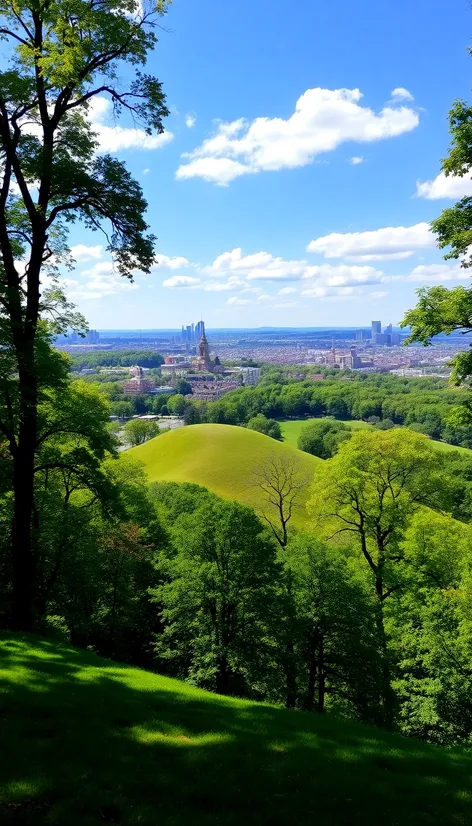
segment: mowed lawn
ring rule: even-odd
[[[297,447],[298,438],[302,427],[311,422],[318,422],[322,419],[319,417],[317,418],[293,419],[290,420],[280,421],[281,428],[284,441],[285,444]],[[354,420],[343,420],[344,425],[345,424],[353,430],[366,429],[372,428],[372,426],[366,422]]]
[[[294,521],[300,523],[306,521],[305,503],[309,493],[309,485],[321,460],[261,434],[241,427],[217,424],[203,424],[189,426],[174,430],[157,437],[126,453],[144,463],[150,481],[170,481],[195,483],[206,487],[223,498],[233,499],[257,508],[263,501],[263,497],[256,476],[267,461],[274,458],[287,459],[294,463],[306,480],[306,490],[294,515]]]
[[[375,826],[454,826],[472,823],[472,752],[458,750],[445,751],[375,729],[321,715],[287,711],[267,705],[210,694],[184,683],[99,658],[93,654],[32,636],[0,635],[0,712],[2,723],[2,747],[0,753],[0,821],[3,826],[203,826]]]
[[[280,421],[281,429],[285,444],[297,447],[298,439],[301,430],[304,425],[313,422],[319,422],[322,418],[293,419],[293,420]],[[441,441],[431,440],[431,444],[436,448],[444,452],[458,451],[472,459],[472,451],[467,448],[452,445]],[[359,430],[372,429],[373,425],[360,420],[340,420],[352,430]]]

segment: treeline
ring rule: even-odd
[[[440,439],[455,445],[472,448],[472,425],[455,414],[458,407],[467,401],[467,389],[450,386],[446,381],[435,377],[419,379],[403,378],[391,375],[374,374],[336,377],[327,376],[324,380],[316,381],[289,378],[283,371],[268,371],[259,386],[236,389],[217,402],[207,404],[199,402],[194,403],[195,411],[192,415],[193,420],[242,425],[259,414],[275,419],[331,416],[337,419],[353,419],[407,426],[434,439]]]
[[[71,370],[77,371],[102,367],[115,367],[120,366],[127,367],[137,365],[148,368],[157,368],[164,363],[164,357],[159,353],[152,350],[102,350],[92,352],[82,355],[70,355],[71,363]]]

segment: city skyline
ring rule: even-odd
[[[216,0],[204,0],[197,6],[189,0],[175,0],[148,68],[162,79],[171,112],[161,136],[144,136],[125,117],[115,125],[110,101],[101,95],[90,112],[99,140],[99,151],[117,153],[139,182],[149,203],[147,219],[159,241],[150,275],[135,273],[133,284],[118,276],[101,236],[74,225],[70,239],[76,270],[63,274],[66,291],[95,329],[179,328],[182,317],[194,319],[200,306],[210,328],[369,326],[371,318],[386,317],[395,327],[416,301],[415,290],[423,285],[468,283],[469,275],[455,262],[444,262],[428,223],[462,196],[472,194],[470,179],[445,178],[439,168],[449,143],[447,113],[456,97],[470,98],[471,59],[466,52],[472,13],[460,0],[399,1],[393,9],[365,0],[360,13],[346,0],[320,8],[304,0],[288,11],[281,0],[242,1],[237,10]],[[243,54],[246,73],[239,73]]]

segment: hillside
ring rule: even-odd
[[[256,506],[262,498],[254,479],[258,468],[271,457],[287,457],[295,461],[302,472],[311,478],[320,460],[257,432],[234,426],[215,424],[201,424],[173,430],[132,449],[127,453],[144,462],[150,481],[169,481],[198,483],[225,498],[235,499],[245,504]],[[298,514],[298,520],[306,518],[301,508]]]
[[[257,826],[283,826],[295,823],[323,826],[401,826],[469,824],[472,812],[470,786],[472,755],[459,751],[444,751],[356,724],[215,695],[158,675],[100,659],[93,654],[38,638],[0,635],[0,706],[2,722],[2,747],[0,755],[0,820],[3,826],[96,826],[106,823],[128,826]]]

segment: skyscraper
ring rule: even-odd
[[[205,333],[205,324],[203,320],[200,320],[195,326],[195,339],[198,344]]]
[[[371,326],[372,333],[371,338],[372,338],[372,342],[374,345],[377,341],[377,336],[380,336],[382,331],[381,322],[382,321],[372,321]]]

